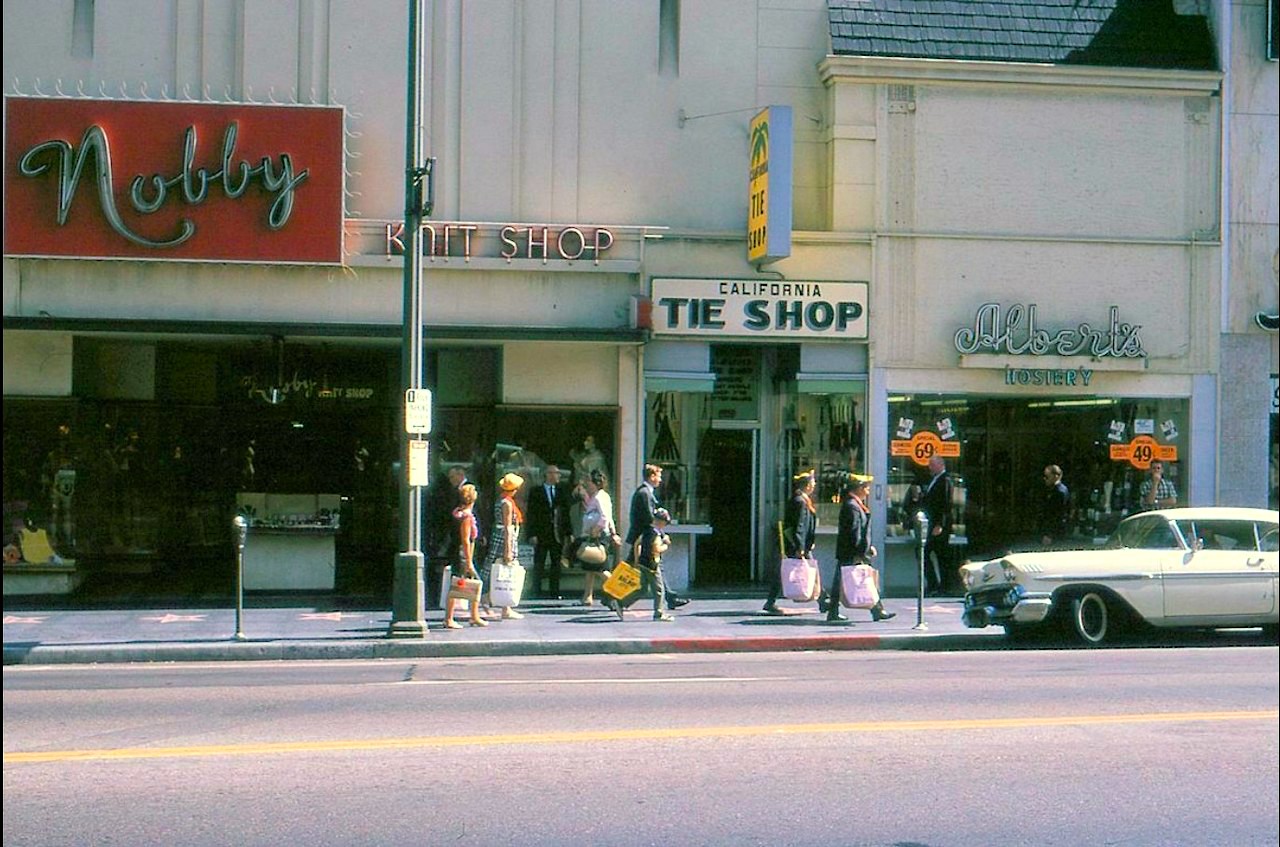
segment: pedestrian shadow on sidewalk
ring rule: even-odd
[[[785,616],[759,616],[739,621],[739,625],[773,627],[777,626],[810,628],[825,627],[844,629],[849,629],[849,622],[829,622],[821,615],[807,617],[793,614]]]

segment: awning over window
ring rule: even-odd
[[[710,366],[710,345],[704,342],[670,341],[651,341],[644,347],[644,386],[647,391],[711,392],[714,388],[715,375]]]

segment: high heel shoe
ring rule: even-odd
[[[888,620],[896,617],[896,612],[886,611],[882,606],[878,605],[871,608],[870,610],[873,621],[877,621]]]
[[[443,622],[443,628],[450,629],[461,629],[462,625],[456,621],[451,620]]]
[[[478,619],[473,619],[469,622],[471,626],[476,627],[486,627],[489,625],[487,621],[481,618],[476,618]]]

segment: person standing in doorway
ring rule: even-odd
[[[1177,506],[1177,493],[1174,484],[1165,478],[1163,462],[1159,460],[1152,460],[1149,467],[1149,476],[1141,485],[1139,491],[1139,510],[1144,511],[1159,508],[1171,508]]]
[[[816,471],[809,470],[793,476],[793,494],[784,511],[783,546],[782,555],[787,558],[813,558],[818,520],[816,506],[812,499],[816,486]],[[766,614],[773,615],[786,614],[775,604],[781,592],[781,568],[774,568],[768,595],[762,611]],[[818,601],[820,611],[827,611],[829,602],[827,591],[823,589]]]
[[[841,571],[843,567],[866,563],[877,556],[877,550],[871,543],[871,525],[868,498],[873,477],[869,475],[849,474],[842,487],[836,544],[836,573],[829,592],[832,599],[827,612],[827,622],[841,622],[849,619],[839,611],[839,600],[841,593]],[[873,621],[887,620],[895,617],[897,613],[885,611],[882,602],[878,602],[869,610]]]
[[[526,505],[526,524],[530,541],[533,545],[532,580],[535,596],[542,596],[543,576],[547,578],[547,596],[558,599],[560,594],[560,559],[564,538],[561,528],[568,523],[565,513],[569,506],[566,493],[561,486],[561,470],[556,464],[549,464],[544,468],[542,485],[529,492]]]
[[[935,455],[929,459],[928,466],[931,476],[922,493],[922,506],[929,522],[928,538],[925,547],[925,567],[926,593],[935,596],[942,594],[949,580],[950,554],[950,540],[952,525],[953,484],[942,457]]]
[[[1070,498],[1068,487],[1063,483],[1063,471],[1057,464],[1049,464],[1043,470],[1044,489],[1038,516],[1038,524],[1041,546],[1048,548],[1064,542],[1068,533]]]

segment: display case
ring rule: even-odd
[[[245,542],[243,587],[247,591],[282,591],[333,590],[335,586],[336,562],[336,537],[339,527],[341,496],[336,494],[296,494],[244,492],[237,495],[237,511],[249,521],[249,531]]]

